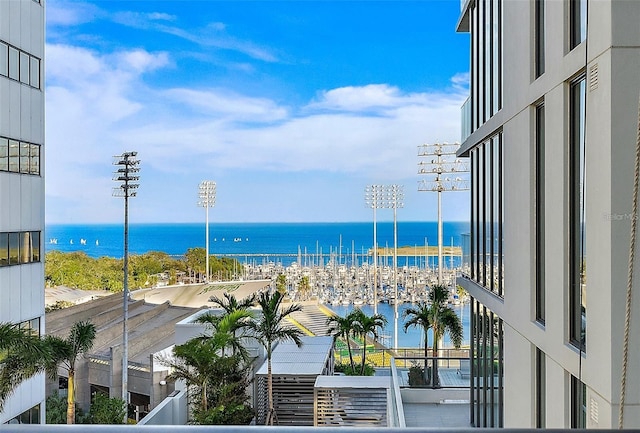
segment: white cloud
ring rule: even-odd
[[[396,87],[379,84],[325,90],[314,100],[299,108],[285,106],[271,99],[217,89],[178,87],[170,89],[153,88],[146,80],[145,72],[169,66],[171,61],[167,54],[135,50],[104,54],[65,45],[47,45],[47,196],[54,199],[48,202],[47,219],[51,221],[113,220],[119,218],[122,204],[111,198],[111,156],[126,150],[137,150],[142,161],[142,174],[147,192],[136,199],[148,218],[167,219],[167,197],[171,196],[172,206],[192,199],[181,197],[202,179],[213,177],[223,184],[226,175],[243,173],[245,183],[251,183],[253,174],[261,173],[261,177],[303,176],[307,173],[324,173],[327,189],[322,196],[345,194],[345,186],[333,185],[332,177],[358,182],[416,180],[418,145],[426,142],[459,140],[460,107],[467,94],[454,87],[451,92],[407,93]],[[292,191],[305,187],[302,182],[291,186]],[[249,219],[260,220],[260,215],[247,214]]]
[[[219,89],[209,90],[200,90],[181,88],[175,88],[164,92],[170,99],[196,109],[203,115],[216,115],[223,119],[233,121],[256,122],[269,122],[284,119],[287,115],[287,109],[279,106],[273,101],[263,98],[250,97]]]
[[[47,26],[71,26],[89,22],[105,15],[99,8],[92,4],[79,2],[65,1],[49,1],[47,4]]]

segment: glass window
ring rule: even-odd
[[[30,80],[29,85],[35,88],[40,88],[40,60],[35,57],[30,57]]]
[[[16,417],[10,420],[8,424],[40,424],[40,405],[37,405],[30,409],[29,409]]]
[[[535,76],[536,78],[542,75],[545,70],[545,0],[535,0]]]
[[[577,378],[571,375],[571,385],[570,383],[571,391],[571,428],[582,429],[586,428],[586,386]]]
[[[502,0],[497,0],[494,9],[493,36],[494,40],[493,47],[493,84],[494,114],[502,108],[502,45]]]
[[[30,64],[29,56],[28,54],[24,52],[20,52],[20,81],[25,84],[29,84],[30,77],[29,68],[29,62]]]
[[[545,152],[544,148],[545,138],[545,106],[541,104],[535,107],[535,158],[534,162],[535,170],[535,251],[535,293],[536,299],[535,308],[536,314],[535,318],[539,323],[544,323],[545,319],[545,239],[544,217],[545,209],[545,171],[544,158]]]
[[[7,139],[0,137],[0,171],[9,171],[9,144]]]
[[[16,80],[20,79],[19,78],[19,54],[18,50],[12,47],[9,47],[9,78]]]
[[[586,281],[587,277],[585,201],[585,123],[586,81],[584,76],[570,84],[570,112],[569,175],[568,179],[569,197],[569,285],[570,323],[569,327],[570,341],[581,350],[585,350],[586,336]]]
[[[536,369],[535,371],[536,375],[535,382],[536,386],[535,391],[535,401],[536,409],[535,414],[536,428],[545,428],[546,420],[546,355],[538,348],[536,348]]]
[[[30,144],[22,142],[20,144],[20,173],[30,173],[29,167],[30,153]]]
[[[17,173],[19,170],[19,153],[20,151],[19,146],[19,142],[14,140],[9,140],[9,171]]]
[[[500,211],[499,202],[500,194],[500,157],[499,136],[495,136],[491,141],[492,149],[492,226],[492,261],[493,265],[492,286],[493,291],[499,296],[502,296],[500,276],[501,274],[501,266],[500,253],[501,249],[500,236],[501,227],[499,219]]]
[[[32,261],[31,252],[31,239],[30,232],[19,232],[20,246],[20,263],[29,263]]]
[[[41,254],[40,249],[40,242],[41,244],[40,237],[40,232],[38,231],[34,231],[30,233],[31,246],[32,254],[32,261],[35,262],[40,262],[40,258]]]
[[[501,319],[476,300],[472,298],[472,316],[470,321],[472,335],[470,352],[473,357],[472,364],[470,389],[471,387],[471,423],[477,427],[502,427],[504,415],[503,376],[503,323]]]
[[[587,27],[587,0],[570,0],[569,4],[570,12],[570,49],[574,48],[586,39]]]
[[[14,265],[19,263],[19,244],[20,240],[19,237],[19,233],[8,233],[9,241],[9,265]]]
[[[29,166],[30,174],[36,175],[40,175],[40,146],[35,144],[30,144],[30,161]]]
[[[473,149],[470,153],[471,171],[471,177],[470,175],[471,183],[471,224],[470,247],[470,276],[474,281],[476,278],[476,259],[477,253],[475,239],[477,235],[475,227],[475,222],[477,218],[477,200],[475,191],[476,189],[476,183],[475,176],[478,169],[476,160],[477,156],[477,150]]]
[[[9,263],[9,240],[8,233],[0,233],[0,266],[7,266]]]
[[[8,62],[8,45],[4,43],[0,42],[0,75],[7,76],[8,76],[8,69],[9,71]]]

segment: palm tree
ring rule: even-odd
[[[380,314],[376,314],[372,316],[368,316],[360,309],[355,309],[349,314],[353,316],[354,324],[354,330],[362,337],[363,341],[361,375],[364,375],[366,351],[366,337],[371,334],[375,340],[379,337],[377,332],[378,328],[382,331],[387,323],[387,318]]]
[[[223,309],[226,313],[230,313],[237,310],[246,310],[255,305],[256,301],[256,297],[254,293],[244,298],[239,302],[234,295],[226,292],[223,294],[223,298],[220,298],[214,295],[209,298],[209,301],[217,305]]]
[[[414,307],[410,307],[403,311],[402,315],[405,320],[404,327],[404,332],[406,333],[409,327],[421,327],[424,333],[424,351],[425,363],[428,356],[428,331],[431,327],[430,316],[431,318],[429,304],[421,301]]]
[[[95,340],[96,330],[95,325],[89,321],[81,321],[73,324],[66,339],[55,336],[48,336],[45,341],[51,347],[53,358],[49,370],[53,366],[61,366],[68,372],[67,420],[67,424],[74,424],[75,418],[75,370],[77,358],[91,349]]]
[[[353,326],[354,324],[352,315],[348,315],[344,318],[337,315],[328,317],[326,323],[329,327],[327,331],[327,335],[331,335],[334,337],[334,341],[340,337],[344,339],[347,344],[351,368],[352,371],[355,371],[353,356],[351,349],[351,344],[350,337],[353,330]]]
[[[206,324],[212,331],[211,335],[205,335],[196,338],[203,341],[207,340],[211,342],[212,346],[221,352],[221,356],[224,357],[226,348],[232,348],[232,354],[239,353],[245,361],[248,359],[247,349],[242,345],[241,339],[246,336],[243,334],[238,335],[236,331],[249,326],[250,321],[254,316],[252,312],[246,310],[239,309],[232,310],[222,315],[217,315],[208,313],[197,318],[195,322]]]
[[[33,335],[28,329],[22,329],[11,323],[0,323],[0,413],[6,400],[20,383],[45,370],[48,361],[51,355],[49,348],[37,335]]]
[[[212,375],[220,358],[219,352],[219,348],[215,347],[210,341],[199,339],[192,339],[183,344],[175,346],[173,350],[175,357],[179,359],[178,361],[166,359],[159,359],[159,361],[167,366],[171,367],[172,372],[166,377],[171,380],[177,380],[181,379],[186,381],[188,386],[194,386],[200,395],[200,409],[205,413],[208,409],[208,394],[209,384],[212,379]]]
[[[273,401],[272,367],[271,360],[273,347],[275,343],[287,341],[293,341],[298,347],[302,346],[301,336],[304,334],[298,328],[286,327],[285,318],[295,312],[302,310],[302,306],[298,304],[293,304],[281,309],[281,304],[284,297],[282,293],[275,291],[272,295],[267,292],[262,292],[257,300],[259,305],[262,309],[262,317],[257,321],[252,321],[249,327],[253,332],[255,337],[266,349],[268,372],[267,382],[268,410],[266,420],[266,425],[273,425],[275,416]]]
[[[438,344],[445,334],[448,334],[455,348],[459,348],[462,342],[463,330],[462,324],[460,319],[453,309],[451,309],[447,304],[449,292],[446,286],[437,285],[432,287],[428,296],[431,303],[429,310],[429,319],[434,338],[433,347],[433,355],[434,359],[433,366],[433,387],[439,387],[439,380],[437,368],[438,366]]]

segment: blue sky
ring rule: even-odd
[[[131,222],[196,222],[204,220],[204,210],[196,206],[199,181],[217,181],[217,201],[209,216],[212,222],[258,222],[371,221],[372,211],[365,206],[364,191],[368,184],[402,184],[405,192],[404,208],[398,211],[398,220],[436,220],[436,194],[418,191],[418,144],[460,141],[460,108],[468,93],[468,35],[454,33],[460,7],[459,0],[387,1],[73,1],[47,0],[46,93],[46,223],[90,223],[121,222],[123,209],[122,199],[112,198],[112,156],[135,149],[141,161],[140,188],[130,207]],[[468,220],[468,193],[447,193],[443,199],[445,220]],[[378,220],[392,220],[391,210],[380,210]]]

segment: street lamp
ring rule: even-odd
[[[215,207],[216,193],[216,181],[202,181],[199,186],[199,199],[198,206],[205,208],[206,218],[206,257],[206,282],[208,283],[210,279],[209,254],[209,208]]]
[[[378,250],[377,239],[377,233],[376,210],[380,208],[384,208],[386,203],[384,199],[385,187],[382,185],[374,185],[368,185],[365,189],[365,202],[368,207],[373,209],[373,267],[373,283],[374,305],[374,314],[377,314],[378,307],[377,296],[377,254]]]
[[[128,299],[129,295],[128,284],[128,199],[137,195],[139,176],[138,176],[140,160],[136,159],[137,152],[126,152],[122,154],[114,157],[113,163],[117,168],[114,174],[113,180],[121,184],[113,189],[113,196],[118,197],[123,197],[125,205],[124,210],[124,257],[123,302],[123,343],[122,366],[122,399],[128,403],[128,325]],[[128,415],[125,413],[125,423]]]
[[[386,187],[388,207],[393,208],[394,224],[394,259],[393,263],[394,281],[394,294],[395,298],[394,309],[394,349],[398,351],[398,293],[397,270],[397,209],[403,207],[404,194],[402,185],[393,184]]]
[[[461,144],[457,143],[450,144],[446,143],[437,143],[435,144],[426,144],[418,146],[419,167],[418,174],[426,176],[426,179],[419,181],[418,191],[438,192],[438,284],[442,286],[443,282],[442,270],[443,264],[443,241],[441,193],[448,191],[464,191],[469,190],[469,182],[465,175],[470,172],[466,159],[457,158],[456,153]]]

